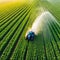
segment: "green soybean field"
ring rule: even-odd
[[[29,3],[25,2],[27,3],[19,4],[21,3],[15,4],[13,3],[9,5],[4,5],[3,7],[0,3],[0,60],[60,60],[60,1],[58,0],[55,3],[54,0],[50,2],[51,1],[46,0],[48,1],[40,0],[34,0],[33,2]],[[41,25],[39,28],[40,30],[39,34],[36,36],[35,36],[33,41],[29,41],[25,39],[25,35],[27,31],[33,24],[35,20],[40,14],[42,16],[41,19],[42,20]]]

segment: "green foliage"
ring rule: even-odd
[[[50,2],[37,0],[34,2],[35,3],[31,5],[15,6],[13,8],[11,7],[5,10],[2,9],[0,12],[1,13],[0,16],[1,16],[0,21],[0,60],[10,60],[8,59],[13,60],[60,60],[60,23],[59,25],[60,19],[60,14],[57,14],[60,12],[60,8],[58,7],[60,7],[58,3],[57,2],[58,6],[54,6],[54,4],[48,3]],[[39,28],[43,30],[35,37],[34,41],[29,41],[25,40],[25,35],[27,31],[32,25],[37,16],[41,14],[43,11],[47,11],[47,10],[53,14],[56,19],[56,22],[54,19],[53,21],[51,17],[47,17],[47,20],[46,17],[44,21],[43,19],[43,24],[45,25],[41,28]]]

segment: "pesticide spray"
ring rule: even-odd
[[[48,21],[46,20],[52,20],[57,23],[58,23],[54,17],[49,11],[46,11],[44,12],[36,18],[32,26],[28,31],[26,34],[26,39],[31,40],[33,40],[35,35],[38,35],[42,29],[45,29],[42,27],[46,25],[43,23]]]

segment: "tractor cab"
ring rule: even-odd
[[[27,33],[29,34],[26,35],[26,39],[28,40],[32,40],[30,41],[34,40],[35,33],[31,31]]]

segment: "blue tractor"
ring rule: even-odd
[[[31,31],[29,32],[28,33],[25,38],[30,41],[33,41],[35,36],[35,33]]]

